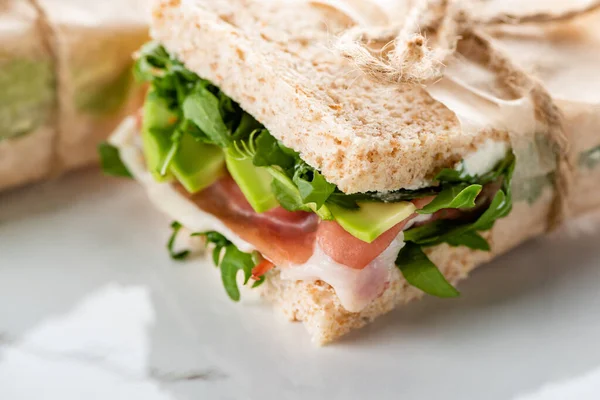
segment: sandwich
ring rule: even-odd
[[[258,1],[160,0],[154,7],[151,25],[152,39],[137,53],[136,77],[149,85],[142,111],[127,119],[101,149],[103,170],[110,175],[131,177],[143,185],[155,206],[173,219],[168,249],[175,260],[187,257],[189,250],[176,251],[176,234],[203,238],[213,263],[219,268],[225,294],[237,302],[242,296],[242,289],[257,290],[292,320],[303,321],[315,343],[328,343],[402,304],[426,294],[448,299],[460,295],[455,284],[481,263],[558,224],[568,210],[567,157],[560,114],[542,85],[513,64],[483,36],[462,32],[454,40],[461,55],[446,59],[447,71],[434,80],[415,84],[420,76],[436,77],[438,65],[413,79],[394,74],[394,79],[381,79],[382,68],[364,72],[365,63],[336,48],[336,40],[361,28],[375,34],[359,34],[366,55],[389,55],[388,13],[369,7],[325,1]],[[442,22],[449,14],[445,11],[428,20],[432,40],[442,43]],[[430,9],[421,5],[409,13],[405,26],[429,15]],[[519,81],[505,82],[506,75],[517,76]]]
[[[119,2],[119,16],[114,15],[115,1],[91,2],[83,0],[5,0],[0,5],[0,81],[3,89],[0,95],[0,189],[14,187],[57,175],[62,172],[97,162],[96,145],[110,134],[123,118],[139,107],[143,98],[143,88],[133,80],[131,54],[147,40],[147,1],[129,0]]]

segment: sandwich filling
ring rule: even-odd
[[[150,85],[143,111],[135,124],[131,119],[100,150],[105,171],[111,175],[132,176],[145,185],[154,203],[173,218],[174,236],[182,225],[213,245],[213,261],[219,266],[227,294],[236,301],[240,296],[236,276],[242,269],[245,284],[253,280],[255,286],[261,283],[270,269],[279,267],[283,279],[324,281],[333,287],[343,306],[350,311],[359,311],[383,292],[394,268],[398,268],[408,283],[432,295],[453,298],[459,294],[426,255],[426,248],[442,243],[489,251],[489,245],[479,232],[489,230],[497,219],[508,215],[512,207],[510,185],[515,159],[504,143],[485,142],[486,154],[476,152],[454,167],[439,171],[430,187],[414,190],[401,189],[391,192],[343,193],[317,170],[303,161],[301,155],[281,144],[270,132],[217,87],[189,70],[159,45],[151,43],[143,47],[136,65],[136,76]],[[171,252],[176,259],[187,254]]]

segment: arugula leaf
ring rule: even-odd
[[[317,171],[311,168],[303,162],[296,165],[296,170],[292,179],[298,189],[303,202],[304,203],[314,203],[317,209],[320,209],[335,190],[336,186],[326,181],[324,177]]]
[[[219,88],[214,87],[219,103],[219,113],[221,116],[222,120],[225,124],[230,132],[234,132],[240,124],[243,117],[243,113],[240,106],[230,98],[218,89]]]
[[[499,190],[496,194],[488,208],[471,227],[472,230],[483,231],[488,230],[492,228],[496,220],[507,216],[510,212],[512,208],[512,203],[510,198],[506,195],[504,191]]]
[[[343,193],[337,189],[328,199],[326,203],[336,205],[343,208],[351,210],[358,210],[360,207],[357,201],[361,200],[364,201],[368,201],[363,199],[358,199],[353,195],[347,195]]]
[[[487,210],[473,222],[464,223],[446,220],[439,220],[417,227],[405,231],[404,235],[405,241],[410,241],[420,245],[431,246],[442,243],[446,243],[456,246],[463,245],[474,249],[485,250],[489,250],[489,245],[481,243],[486,240],[479,236],[476,238],[474,234],[478,231],[485,231],[491,229],[497,219],[507,216],[512,208],[512,204],[503,191],[498,191]]]
[[[163,77],[164,73],[163,71],[169,62],[170,57],[165,48],[157,42],[150,42],[142,46],[138,59],[134,67],[134,75],[139,82],[151,81],[158,77]]]
[[[431,222],[409,229],[404,232],[404,240],[421,244],[431,242],[435,243],[441,235],[443,233],[455,226],[449,221],[441,219]]]
[[[251,287],[252,288],[256,288],[262,285],[266,280],[266,279],[265,275],[261,275],[259,279],[255,281]]]
[[[132,178],[132,175],[122,161],[119,153],[119,149],[112,145],[106,142],[103,142],[98,145],[98,151],[100,156],[101,164],[102,169],[105,175],[119,177],[123,177]]]
[[[478,232],[474,231],[468,231],[461,234],[457,234],[446,238],[446,243],[452,246],[458,247],[459,246],[465,246],[471,249],[475,250],[490,251],[490,246],[486,239],[481,236]]]
[[[396,260],[396,265],[399,269],[408,283],[428,294],[439,297],[446,298],[458,297],[460,294],[445,278],[436,266],[431,261],[422,250],[420,245],[408,242],[400,251]]]
[[[256,166],[273,166],[273,165],[281,167],[283,170],[287,170],[293,167],[295,163],[295,157],[286,152],[279,143],[266,129],[262,129],[260,133],[256,138],[255,143],[255,153],[253,159],[253,164]]]
[[[283,178],[280,174],[278,179],[275,175],[271,185],[272,190],[280,205],[285,209],[289,211],[310,211],[304,203],[296,187],[286,182],[287,177]]]
[[[171,222],[172,233],[167,244],[167,248],[172,259],[177,260],[182,260],[188,257],[190,250],[184,250],[179,252],[175,252],[174,245],[177,235],[182,227],[180,223],[176,221]]]
[[[224,122],[221,116],[219,98],[202,85],[198,85],[192,94],[188,95],[183,103],[182,109],[184,117],[198,126],[213,142],[221,147],[226,148],[232,144],[231,132]]]
[[[247,284],[251,276],[251,271],[255,265],[251,254],[242,252],[238,248],[232,244],[225,246],[225,252],[220,264],[221,275],[224,286],[227,293],[232,300],[236,301],[240,301],[240,294],[236,279],[238,271],[243,271],[244,275],[244,285]]]
[[[243,271],[244,277],[244,285],[246,285],[252,276],[252,269],[256,266],[257,262],[253,254],[243,252],[221,234],[214,231],[202,232],[193,233],[192,236],[205,236],[207,245],[211,243],[215,246],[212,257],[215,265],[220,269],[222,281],[226,292],[233,301],[240,301],[240,293],[237,281],[237,275],[239,271]],[[264,282],[264,277],[252,284],[252,288],[257,287]]]
[[[410,229],[405,232],[405,240],[424,245],[433,245],[441,243],[448,243],[452,245],[464,245],[474,248],[482,249],[485,247],[482,242],[483,238],[475,238],[473,232],[490,230],[492,228],[496,220],[504,217],[508,215],[512,209],[511,186],[512,175],[514,170],[515,160],[513,153],[509,153],[498,165],[498,170],[489,176],[498,176],[498,179],[502,179],[502,185],[492,200],[487,208],[476,220],[469,222],[438,220],[431,223]],[[463,190],[474,190],[469,188],[481,185],[470,185]],[[462,183],[459,187],[465,187]]]
[[[212,230],[207,232],[196,232],[191,234],[192,237],[197,236],[205,236],[206,242],[207,247],[211,242],[214,246],[212,257],[213,262],[217,268],[220,262],[220,257],[222,249],[231,242],[221,234]]]
[[[491,229],[497,219],[503,218],[509,214],[512,208],[511,183],[515,165],[515,156],[510,152],[497,166],[495,170],[480,177],[472,177],[459,170],[444,170],[435,178],[442,181],[443,191],[428,206],[423,209],[421,213],[432,213],[444,208],[471,208],[475,206],[475,200],[482,189],[481,185],[501,180],[501,185],[486,210],[479,215],[475,220],[466,221],[437,220],[408,230],[403,233],[406,244],[398,256],[396,263],[409,283],[427,293],[442,297],[453,297],[459,293],[445,280],[439,271],[423,252],[422,247],[446,243],[452,246],[466,246],[475,250],[490,251],[490,245],[478,232]]]
[[[240,122],[233,134],[232,137],[233,140],[242,140],[248,138],[254,131],[262,129],[262,124],[255,120],[250,114],[243,112],[241,116]]]
[[[457,184],[455,185],[445,185],[441,192],[427,205],[420,210],[416,211],[420,214],[431,214],[442,209],[455,208],[453,209],[472,208],[476,206],[475,201],[482,189],[482,185],[476,184],[469,185],[467,184]]]

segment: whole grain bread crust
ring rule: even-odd
[[[287,146],[301,153],[302,158],[345,192],[385,191],[426,185],[430,178],[441,168],[452,166],[486,137],[499,134],[489,128],[481,132],[463,132],[455,114],[420,87],[377,82],[360,72],[354,65],[332,50],[331,41],[356,22],[345,13],[304,0],[281,1],[235,0],[224,1],[204,0],[159,0],[153,11],[151,31],[153,37],[184,62],[187,67],[202,77],[212,81],[262,123]]]

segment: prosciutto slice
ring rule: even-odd
[[[312,257],[316,242],[324,253],[339,264],[355,269],[363,269],[389,247],[392,242],[416,214],[401,222],[383,234],[371,243],[364,242],[348,233],[336,221],[320,221],[316,214],[301,211],[292,212],[279,207],[263,213],[256,213],[246,199],[237,184],[230,176],[226,176],[201,192],[191,196],[182,187],[178,187],[179,192],[189,197],[202,210],[215,216],[243,240],[251,244],[267,259],[279,267],[304,264]],[[432,198],[414,200],[417,207],[424,207]]]

